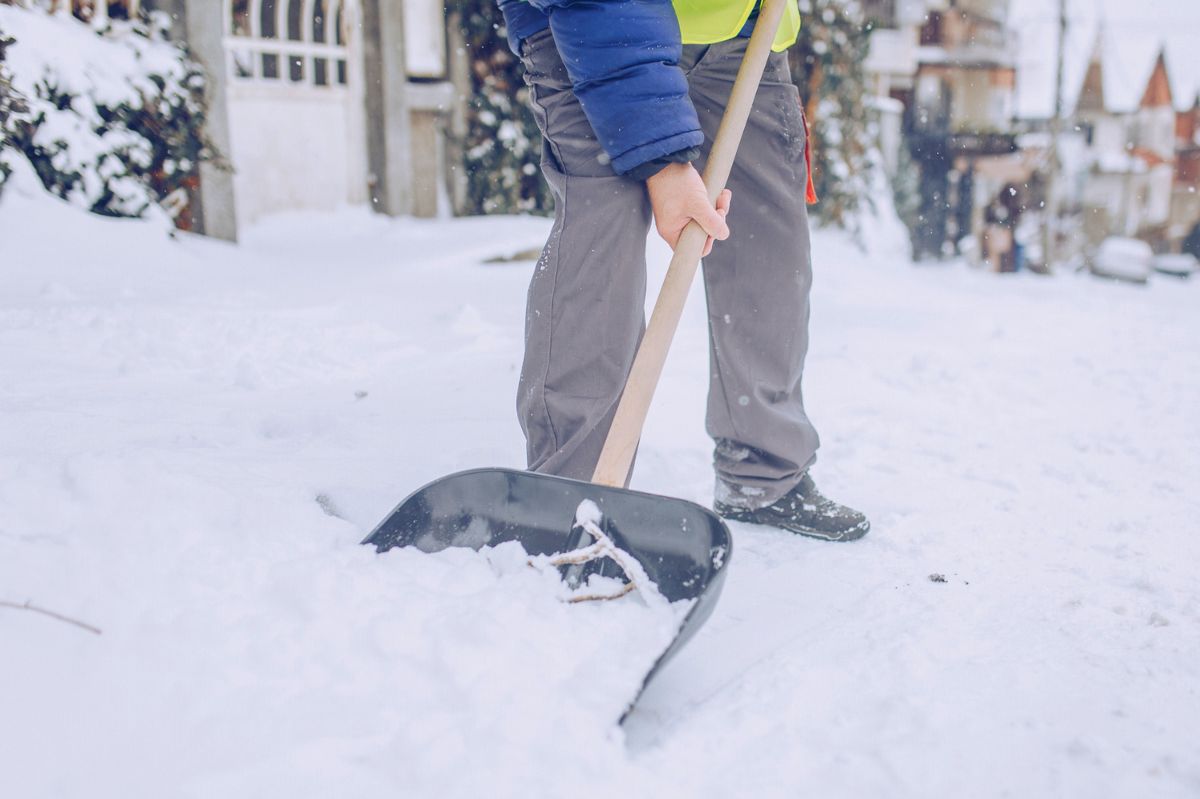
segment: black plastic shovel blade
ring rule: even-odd
[[[429,553],[454,546],[474,549],[516,540],[531,556],[569,552],[579,547],[581,534],[574,524],[578,507],[585,499],[594,502],[602,513],[601,529],[623,550],[636,558],[667,601],[695,600],[674,639],[645,676],[638,697],[658,671],[695,634],[711,614],[720,595],[732,549],[729,532],[723,521],[708,509],[687,501],[529,472],[503,469],[478,469],[450,475],[425,486],[407,498],[363,541],[382,552],[394,547],[412,546]],[[635,697],[622,717],[622,722],[637,701]]]

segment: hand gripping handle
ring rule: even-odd
[[[694,220],[683,231],[678,241],[664,282],[630,372],[610,430],[592,479],[594,483],[618,487],[626,484],[647,414],[708,236]],[[704,180],[710,203],[715,204],[728,179],[785,7],[787,0],[765,0],[740,68],[708,159]]]

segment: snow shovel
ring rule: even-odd
[[[515,470],[491,468],[466,471],[441,478],[410,495],[363,541],[381,552],[400,545],[432,553],[451,546],[478,548],[516,540],[532,556],[579,552],[605,537],[621,553],[633,557],[643,575],[667,601],[694,600],[673,641],[655,662],[621,720],[626,718],[648,683],[710,616],[722,589],[732,544],[726,524],[709,510],[691,502],[624,489],[647,413],[707,239],[703,229],[693,221],[681,234],[591,482]],[[727,181],[787,0],[765,0],[712,147],[704,176],[710,203],[714,204]],[[592,573],[624,579],[633,577],[612,556],[561,568],[569,584],[582,585]]]

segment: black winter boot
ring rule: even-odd
[[[810,476],[806,474],[797,486],[771,505],[755,509],[730,505],[718,500],[714,505],[715,513],[728,520],[778,527],[802,535],[829,541],[845,542],[859,539],[869,532],[870,524],[864,514],[828,499],[821,494]]]

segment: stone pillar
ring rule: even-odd
[[[232,153],[227,94],[229,77],[223,40],[225,28],[223,16],[224,4],[201,0],[186,2],[187,38],[193,57],[205,67],[208,77],[208,134],[217,151],[228,156]],[[203,232],[207,235],[232,241],[237,239],[237,221],[234,184],[232,171],[209,164],[202,164],[200,168],[200,195]]]
[[[368,157],[372,206],[378,211],[391,215],[437,216],[446,202],[445,177],[446,149],[445,130],[454,101],[454,88],[441,74],[426,74],[427,63],[410,67],[405,41],[404,4],[393,0],[364,0],[362,5],[368,129]],[[418,22],[429,23],[430,17],[418,17]]]
[[[104,28],[108,22],[108,5],[107,0],[95,0],[92,7],[92,15],[90,21],[93,28],[100,30]]]
[[[448,125],[450,135],[447,139],[445,150],[447,184],[450,194],[452,211],[456,214],[464,214],[467,208],[469,189],[467,176],[463,168],[464,160],[463,144],[468,132],[467,105],[473,91],[470,60],[462,30],[462,14],[458,9],[451,9],[447,15],[449,76],[453,89]]]
[[[172,36],[187,43],[192,57],[204,67],[207,78],[208,118],[207,133],[219,153],[227,157],[232,153],[227,100],[228,76],[223,39],[225,29],[223,15],[224,3],[202,0],[155,0],[145,6],[171,14],[173,22]],[[233,175],[231,171],[208,164],[201,164],[199,187],[191,199],[198,232],[230,241],[237,241],[237,223]]]
[[[407,86],[408,100],[411,112],[412,192],[413,196],[411,212],[414,216],[429,218],[437,216],[439,212],[439,205],[445,191],[443,164],[446,158],[443,128],[453,101],[453,87],[448,82],[414,83]]]
[[[411,124],[407,93],[407,79],[403,46],[403,5],[393,0],[363,0],[362,6],[366,117],[370,200],[375,210],[393,216],[413,213],[413,170]]]

